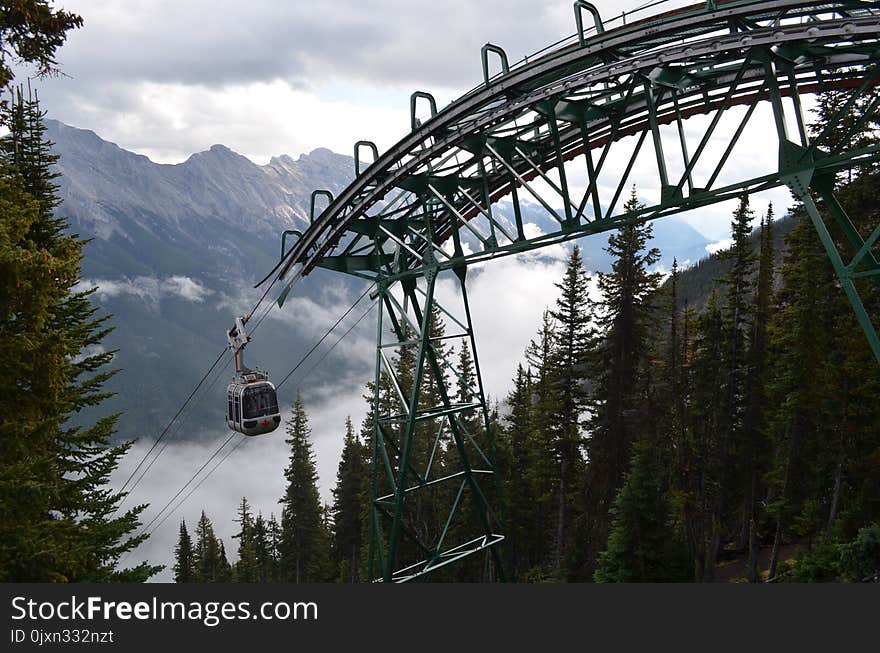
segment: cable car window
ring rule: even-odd
[[[251,419],[263,416],[275,414],[278,410],[277,398],[276,393],[272,387],[268,385],[261,385],[263,386],[245,388],[243,396],[243,415],[245,419]]]
[[[231,398],[228,401],[228,419],[231,421],[233,418],[233,402]]]
[[[240,400],[237,396],[234,401],[234,422],[238,423],[240,420],[239,414],[240,408],[239,409],[240,404]]]

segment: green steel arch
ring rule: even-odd
[[[491,577],[504,578],[499,546],[505,538],[498,504],[492,436],[477,358],[465,282],[469,265],[612,229],[629,222],[651,220],[779,186],[788,186],[804,203],[879,362],[880,340],[859,296],[855,280],[880,274],[874,251],[880,227],[866,237],[855,228],[833,194],[836,173],[880,160],[880,147],[847,148],[848,136],[832,129],[810,136],[801,97],[833,89],[848,94],[844,112],[858,101],[875,115],[880,104],[880,2],[711,1],[654,15],[635,12],[604,21],[589,2],[574,2],[576,34],[512,66],[498,44],[482,47],[483,83],[440,111],[429,93],[414,92],[411,102],[412,132],[381,156],[369,141],[356,144],[357,178],[324,209],[264,280],[283,285],[280,303],[297,280],[319,266],[373,281],[380,305],[375,380],[370,570],[384,582],[415,579],[475,553],[486,553]],[[761,105],[771,108],[777,140],[767,144],[767,160],[751,161],[746,174],[731,164],[743,135],[755,126]],[[474,380],[456,379],[448,352],[429,330],[431,312],[441,310],[454,331],[444,339],[468,342],[478,370]],[[626,213],[619,200],[637,168],[656,174],[655,189],[639,188],[646,207]],[[439,487],[447,487],[444,526],[433,530],[419,524],[420,496],[436,502]],[[524,200],[542,206],[556,226],[543,234],[526,233],[520,209]],[[410,346],[415,356],[412,378],[402,384],[394,376],[388,348]],[[439,478],[431,474],[439,450],[456,451],[458,471]],[[434,294],[443,275],[456,280],[455,307],[439,307]],[[469,503],[468,521],[479,531],[464,539],[456,525]],[[430,404],[421,388],[426,375],[436,381]],[[365,169],[358,152],[367,145],[375,158]],[[420,122],[416,109],[427,102],[431,116]],[[834,237],[820,214],[820,206],[830,215]],[[499,211],[499,199],[509,198],[509,211]],[[666,2],[656,2],[648,9],[661,12]],[[696,115],[703,133],[692,134]],[[489,76],[496,60],[502,72]]]

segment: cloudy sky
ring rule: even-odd
[[[573,32],[572,3],[554,0],[455,0],[438,2],[393,0],[342,1],[330,3],[304,1],[252,0],[246,3],[211,0],[68,0],[63,6],[84,16],[85,27],[71,34],[59,57],[66,77],[39,85],[54,118],[92,130],[128,149],[143,153],[158,162],[176,162],[220,142],[260,163],[281,152],[294,155],[322,146],[347,154],[355,141],[368,137],[384,149],[403,136],[408,126],[408,100],[412,90],[429,90],[444,104],[474,85],[480,74],[480,48],[487,40],[504,45],[513,61]],[[607,13],[617,8],[615,3],[605,3]]]
[[[261,164],[278,154],[300,155],[320,146],[349,155],[353,142],[369,138],[384,151],[409,131],[409,95],[415,90],[431,91],[441,107],[474,86],[481,77],[480,48],[487,41],[503,46],[512,62],[574,32],[571,0],[340,0],[320,3],[309,0],[251,0],[247,3],[218,0],[67,0],[56,4],[83,15],[85,27],[72,33],[58,56],[65,75],[36,84],[51,118],[95,131],[103,138],[161,163],[176,163],[219,142]],[[477,332],[485,334],[478,342],[489,393],[501,397],[521,352],[538,325],[542,309],[552,302],[566,249],[539,260],[519,257],[498,262],[476,277],[471,291]],[[286,456],[282,438],[253,440],[235,455],[237,474],[217,475],[204,484],[199,504],[226,511],[245,493],[262,512],[276,511]],[[362,413],[362,379],[356,378],[334,388],[315,389],[311,414],[324,498],[329,500],[339,448],[340,415],[350,414],[358,421]],[[732,206],[720,205],[683,217],[712,241],[725,240]],[[155,467],[143,496],[178,487],[192,474],[193,464]],[[761,132],[749,134],[734,165],[747,166],[769,155]],[[161,561],[172,546],[178,520],[174,517],[152,541],[146,554]],[[172,459],[197,464],[213,446],[180,444]],[[605,19],[643,3],[596,1]],[[788,192],[779,190],[753,200],[759,211],[771,200],[779,207],[787,206]],[[192,280],[176,279],[177,291],[203,300]],[[656,185],[656,172],[636,170],[638,187]],[[705,122],[694,119],[688,131],[698,139]],[[124,478],[143,449],[138,449],[117,476]],[[236,526],[229,520],[217,528],[228,539]],[[764,121],[773,143],[772,122],[758,111],[756,118]],[[105,292],[124,292],[125,287],[110,284]],[[198,513],[182,511],[192,525]],[[370,342],[360,348],[372,357]],[[668,8],[692,3],[670,1]]]

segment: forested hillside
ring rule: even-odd
[[[687,267],[683,267],[678,278],[678,297],[682,306],[688,306],[701,310],[705,308],[712,290],[718,288],[719,281],[729,274],[733,262],[720,251],[706,257]],[[784,256],[787,250],[787,236],[796,226],[799,220],[796,216],[785,212],[774,222],[772,231],[775,279],[774,283],[778,285],[780,278],[779,274]],[[754,255],[758,255],[761,237],[760,230],[754,230],[749,237],[750,247]],[[757,209],[763,213],[768,207],[757,206]],[[782,207],[784,212],[788,207]]]

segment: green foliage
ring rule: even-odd
[[[10,64],[30,64],[34,66],[38,75],[43,76],[57,73],[56,50],[65,42],[68,30],[82,27],[83,19],[76,14],[53,8],[50,0],[5,0],[0,5],[0,90],[5,90],[14,77]]]
[[[195,572],[193,580],[200,583],[227,582],[232,580],[232,570],[228,561],[222,541],[216,537],[211,521],[202,510],[195,532],[194,566]]]
[[[612,511],[614,519],[606,550],[601,553],[594,577],[597,582],[656,582],[689,580],[688,563],[681,533],[675,524],[670,495],[665,480],[668,476],[668,466],[663,449],[649,437],[643,437],[634,444],[630,469],[623,486],[616,497]]]
[[[107,490],[108,479],[132,443],[110,444],[119,415],[99,415],[91,426],[81,425],[88,420],[76,414],[87,409],[94,415],[108,395],[101,387],[116,372],[105,369],[115,353],[100,346],[109,330],[106,317],[98,317],[89,297],[93,291],[76,291],[84,242],[65,234],[66,220],[53,214],[58,202],[52,167],[56,160],[44,138],[43,113],[35,100],[24,98],[19,91],[2,113],[10,131],[0,141],[0,353],[6,366],[8,386],[0,399],[2,414],[16,416],[0,424],[0,581],[143,581],[160,569],[145,563],[130,569],[116,570],[119,558],[139,545],[147,535],[132,536],[145,505],[137,506],[117,515],[117,508],[124,495]]]
[[[607,251],[613,257],[612,272],[599,274],[599,289],[603,295],[598,319],[599,335],[592,374],[594,386],[589,433],[586,445],[588,462],[586,475],[587,511],[591,521],[586,533],[586,547],[587,573],[591,573],[594,558],[605,545],[610,530],[610,511],[617,493],[621,486],[631,454],[632,443],[637,439],[641,421],[635,409],[645,396],[646,386],[645,368],[650,349],[650,340],[655,311],[653,303],[661,275],[649,270],[659,259],[659,250],[646,248],[653,232],[650,223],[640,224],[632,223],[624,226],[609,237]],[[623,210],[636,211],[641,207],[634,188]]]
[[[355,433],[349,416],[346,420],[346,431],[342,453],[338,468],[336,485],[333,491],[334,502],[332,508],[334,554],[336,568],[340,570],[339,582],[357,582],[360,578],[361,547],[364,540],[362,514],[365,500],[364,491],[368,477],[368,461],[367,452],[364,445]]]
[[[855,539],[851,542],[841,546],[840,568],[842,580],[853,582],[878,582],[880,578],[880,524],[876,522],[859,530]]]
[[[250,510],[250,506],[246,498],[242,497],[238,512],[238,519],[236,520],[240,527],[239,532],[232,537],[239,540],[238,559],[234,566],[233,570],[235,581],[241,583],[260,582],[260,571],[257,559],[257,541],[254,518]],[[265,542],[259,544],[265,549]]]
[[[302,401],[298,396],[293,405],[293,415],[287,426],[288,437],[285,441],[291,448],[289,463],[285,471],[285,477],[288,483],[285,493],[281,500],[283,506],[279,549],[280,557],[280,580],[287,582],[320,582],[329,580],[333,574],[331,567],[329,537],[324,521],[323,511],[317,487],[317,473],[309,436],[308,419]]]
[[[529,444],[533,418],[532,395],[533,390],[531,372],[518,365],[513,388],[506,398],[510,411],[498,441],[498,464],[503,484],[503,493],[507,517],[509,542],[508,549],[510,571],[514,580],[525,580],[526,572],[534,563],[537,534],[532,531],[533,515],[533,497],[530,480],[526,474],[531,460]]]
[[[185,521],[181,520],[178,543],[174,550],[175,558],[175,563],[173,568],[174,574],[174,581],[177,583],[189,583],[194,582],[196,574],[196,568],[192,541],[186,527]]]
[[[793,565],[782,568],[782,578],[789,582],[876,582],[880,573],[880,524],[873,523],[860,529],[855,538],[848,542],[838,542],[825,538],[820,539],[808,550],[799,554],[794,561]]]

